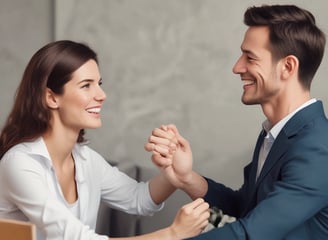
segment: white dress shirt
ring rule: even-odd
[[[21,143],[11,148],[3,157],[0,162],[0,218],[8,218],[29,221],[37,225],[37,240],[105,240],[109,237],[99,235],[94,232],[99,204],[102,199],[112,207],[132,214],[149,215],[161,209],[163,205],[155,205],[150,196],[148,183],[137,182],[106,162],[104,158],[86,145],[76,144],[72,153],[74,158],[76,171],[75,176],[78,194],[78,201],[72,205],[66,202],[57,179],[53,165],[43,139],[40,138],[32,142]]]

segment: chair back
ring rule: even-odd
[[[0,239],[3,240],[36,240],[36,234],[35,225],[31,223],[27,222],[14,220],[4,219],[0,219]]]

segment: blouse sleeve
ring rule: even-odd
[[[155,204],[150,195],[148,182],[138,182],[134,179],[130,177],[116,167],[111,166],[106,160],[97,153],[91,150],[92,154],[97,156],[92,157],[93,160],[98,159],[97,163],[93,161],[93,165],[97,164],[98,173],[101,173],[102,179],[101,186],[101,197],[104,202],[108,204],[112,207],[123,211],[131,214],[144,215],[151,215],[156,212],[162,209],[164,204]]]

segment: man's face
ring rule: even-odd
[[[258,27],[249,27],[245,34],[241,47],[242,54],[233,67],[233,71],[235,74],[239,74],[243,83],[243,89],[244,91],[241,98],[243,103],[248,105],[255,104],[260,104],[262,105],[276,100],[281,91],[281,83],[278,72],[278,62],[273,62],[272,55],[269,46],[269,29],[263,25]]]

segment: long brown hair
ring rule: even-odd
[[[309,11],[300,8],[294,5],[263,5],[259,7],[252,7],[248,8],[244,15],[244,23],[248,26],[268,26],[270,33],[270,49],[275,61],[290,55],[293,55],[297,57],[300,65],[299,70],[299,76],[301,83],[305,89],[309,89],[313,78],[322,60],[324,54],[326,39],[325,35],[317,26],[314,16]]]
[[[96,53],[85,44],[75,42],[67,40],[62,40],[50,43],[40,49],[33,55],[26,68],[19,86],[16,93],[13,107],[9,115],[1,132],[0,139],[0,158],[12,147],[20,142],[31,141],[41,136],[50,127],[50,111],[45,102],[45,92],[47,88],[51,89],[55,94],[63,94],[63,87],[71,78],[73,72],[90,59],[94,60],[98,63],[97,57]],[[78,137],[77,142],[84,142],[84,131],[82,128]]]

